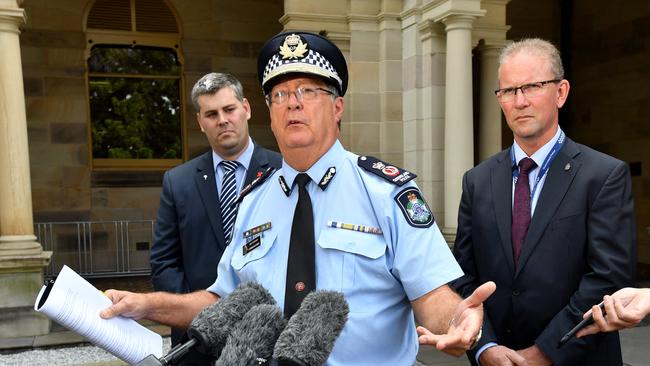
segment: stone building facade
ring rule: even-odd
[[[644,109],[650,102],[650,8],[645,0],[629,0],[624,3],[608,0],[533,1],[523,0],[247,0],[236,1],[216,0],[0,0],[0,172],[0,264],[1,274],[13,278],[26,265],[32,273],[16,282],[29,289],[19,303],[0,303],[0,307],[15,309],[27,307],[40,276],[38,266],[45,265],[48,256],[35,241],[33,222],[76,222],[155,219],[164,170],[209,149],[195,121],[188,92],[202,74],[213,71],[232,73],[241,80],[252,107],[251,134],[257,142],[272,148],[276,147],[256,73],[256,55],[264,40],[284,29],[303,29],[323,33],[339,45],[348,60],[350,81],[341,133],[344,147],[362,154],[371,154],[417,173],[419,183],[445,236],[453,241],[463,173],[479,162],[512,143],[512,136],[502,119],[494,94],[498,52],[508,40],[534,36],[550,39],[561,49],[572,90],[559,122],[571,138],[631,163],[636,206],[641,274],[650,264],[650,169],[650,119]],[[180,61],[182,156],[174,161],[153,163],[107,161],[93,158],[89,92],[88,54],[96,43],[131,42],[136,45],[171,45]],[[131,19],[133,28],[117,30],[88,27],[90,14],[104,6],[105,17],[92,24],[114,23],[118,13]],[[27,256],[16,265],[16,253]],[[148,31],[137,30],[148,20]],[[35,334],[42,330],[37,326],[27,332]]]

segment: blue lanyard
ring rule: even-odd
[[[563,131],[560,131],[560,135],[551,150],[545,158],[539,171],[531,191],[531,198],[534,197],[539,181],[542,179],[547,172],[551,164],[563,145],[565,139],[565,135]],[[512,173],[515,185],[519,176],[519,169],[515,168]],[[511,154],[512,166],[517,167],[514,151],[514,146],[511,150]]]

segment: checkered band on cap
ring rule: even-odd
[[[263,74],[262,85],[264,85],[270,80],[277,76],[282,74],[299,72],[319,75],[327,78],[331,78],[337,81],[340,89],[342,86],[342,81],[332,64],[326,58],[316,51],[310,49],[306,57],[298,59],[282,59],[281,55],[277,53],[271,57],[266,66]]]

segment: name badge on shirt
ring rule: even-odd
[[[243,254],[244,256],[253,250],[261,246],[261,235],[257,235],[249,241],[243,246]]]

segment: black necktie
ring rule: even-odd
[[[314,290],[316,285],[315,274],[315,248],[313,214],[310,197],[306,189],[306,185],[310,182],[309,176],[304,173],[299,173],[295,179],[299,189],[299,195],[294,213],[291,231],[290,244],[287,266],[287,271],[285,295],[284,314],[287,319],[296,312],[305,296],[310,292]]]

